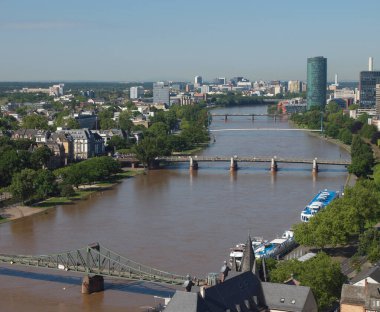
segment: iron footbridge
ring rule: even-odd
[[[175,285],[182,285],[188,278],[183,276],[156,269],[139,263],[126,258],[104,247],[98,243],[79,249],[56,254],[32,256],[28,255],[14,255],[0,254],[0,263],[19,265],[56,270],[72,271],[92,275],[92,274],[101,276],[121,279],[145,281]]]

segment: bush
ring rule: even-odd
[[[59,186],[60,196],[69,198],[70,197],[75,195],[75,192],[73,188],[70,184],[62,184]]]

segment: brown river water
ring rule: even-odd
[[[43,213],[0,225],[0,254],[49,254],[80,248],[92,242],[97,242],[126,257],[156,268],[175,273],[203,277],[209,272],[217,272],[234,244],[245,241],[249,233],[253,236],[262,236],[267,239],[275,238],[299,220],[300,213],[307,202],[320,190],[325,188],[341,190],[347,177],[346,168],[320,166],[320,173],[313,179],[310,165],[279,164],[279,170],[274,176],[269,170],[269,164],[240,164],[237,174],[230,174],[228,163],[200,163],[198,171],[190,175],[187,164],[178,165],[125,180],[113,189],[94,195],[87,200],[49,210]],[[10,265],[0,267],[0,290],[2,295],[0,311],[144,311],[150,306],[164,302],[159,297],[171,296],[176,290],[172,287],[152,284],[144,282],[130,282],[105,279],[105,292],[86,295],[80,293],[81,276],[71,272],[57,272]],[[307,133],[298,131],[247,131],[212,132],[216,139],[200,154],[219,156],[268,156],[329,159],[349,159],[348,153],[341,148]],[[226,123],[223,117],[214,117],[210,130],[230,129],[289,128],[287,120],[274,120],[269,117],[258,117],[253,121],[248,117],[230,117]],[[266,106],[218,109],[213,112],[244,113],[266,113]]]

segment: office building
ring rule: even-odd
[[[376,87],[376,112],[379,117],[380,115],[380,84],[377,84]]]
[[[300,93],[302,88],[302,83],[298,80],[294,80],[296,81],[288,81],[288,92],[291,93]]]
[[[225,85],[226,83],[226,78],[224,77],[219,77],[215,79],[215,84],[220,85]]]
[[[141,86],[135,86],[130,88],[130,99],[139,99],[144,97],[144,88]]]
[[[318,106],[322,109],[326,106],[326,98],[327,76],[327,59],[322,56],[307,58],[307,108],[309,109],[314,106]]]
[[[170,105],[170,88],[168,83],[166,82],[157,82],[153,84],[153,103],[156,104],[163,104]]]
[[[211,92],[212,88],[211,86],[207,85],[203,85],[201,88],[201,92],[205,94]]]
[[[376,85],[380,83],[380,71],[373,71],[373,59],[371,56],[369,59],[369,70],[360,72],[360,82],[359,86],[360,98],[360,106],[364,108],[374,108],[376,104]]]
[[[203,80],[202,81],[202,76],[195,76],[194,81],[194,83],[195,87],[199,87],[202,86]]]

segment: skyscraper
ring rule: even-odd
[[[360,71],[360,82],[359,86],[360,94],[360,106],[366,108],[374,108],[376,104],[376,85],[380,83],[380,71],[373,71],[373,59],[371,56],[369,59],[369,71]]]
[[[322,56],[307,58],[307,110],[314,106],[319,106],[322,110],[325,106],[326,102],[327,72],[327,59]]]
[[[130,99],[136,99],[143,98],[144,96],[144,88],[141,86],[135,86],[130,88]]]
[[[157,82],[153,84],[153,103],[157,103],[170,105],[170,88],[168,83],[166,82]]]
[[[197,88],[198,87],[202,86],[203,81],[202,76],[195,76],[194,80],[194,84]]]

